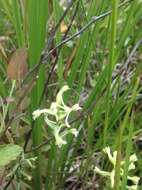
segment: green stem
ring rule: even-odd
[[[109,124],[109,116],[110,108],[111,92],[112,75],[114,64],[115,66],[114,54],[115,56],[115,46],[116,36],[117,24],[117,20],[118,4],[118,0],[112,0],[112,7],[111,24],[111,41],[110,48],[109,53],[110,51],[109,63],[108,70],[107,83],[108,83],[107,87],[106,104],[106,110],[105,119],[104,134],[103,143],[105,147],[106,141],[107,131]]]

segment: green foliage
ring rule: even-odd
[[[0,162],[0,167],[6,166],[11,163],[11,162],[16,160],[21,154],[23,151],[22,147],[21,147],[17,145],[12,144],[9,144],[5,145],[0,145],[0,156],[1,154],[0,159],[1,157]]]
[[[43,189],[79,189],[80,187],[84,189],[108,189],[107,182],[95,172],[95,167],[103,168],[106,171],[110,171],[111,165],[101,153],[105,146],[109,146],[112,152],[117,151],[115,170],[114,189],[118,189],[121,181],[121,189],[125,190],[127,186],[127,181],[130,158],[131,154],[136,154],[138,159],[138,166],[134,175],[139,177],[142,173],[141,162],[141,153],[135,144],[141,139],[141,68],[142,57],[141,52],[142,33],[141,26],[142,0],[116,0],[112,1],[106,0],[76,0],[72,1],[44,0],[0,0],[0,6],[0,51],[0,119],[1,145],[0,151],[4,151],[0,156],[0,163],[4,163],[3,157],[7,157],[5,161],[6,165],[13,160],[17,160],[18,162],[14,169],[11,168],[4,173],[2,180],[12,169],[11,181],[6,185],[11,189],[13,184],[20,189],[24,188],[40,190]],[[28,55],[27,63],[29,70],[22,81],[11,82],[7,73],[7,67],[12,54],[19,48],[26,48]],[[17,171],[25,171],[20,169],[21,163],[17,158],[24,151],[24,156],[27,160],[32,157],[36,157],[35,164],[35,169],[31,168],[25,173],[32,179],[31,183],[21,177],[19,173],[17,178],[12,177],[17,175]],[[53,136],[54,134],[52,129],[58,129],[57,124],[61,116],[62,125],[60,132],[56,135],[55,140],[59,140],[60,134],[65,134],[68,125],[80,133],[75,137],[71,134],[67,133],[61,147],[56,146]],[[57,103],[58,92],[66,85],[71,89],[65,94],[64,101]],[[37,120],[33,120],[33,112],[40,115],[42,113],[46,122],[41,117]],[[120,175],[121,164],[125,157],[124,171],[124,175]],[[76,103],[81,107],[81,110],[76,109],[74,114],[72,105]],[[10,151],[13,151],[13,158],[9,155]],[[139,182],[140,190],[142,187],[141,181]],[[40,108],[50,108],[43,110]]]

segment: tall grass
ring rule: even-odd
[[[115,55],[116,37],[117,27],[116,29],[117,25],[117,15],[118,5],[119,1],[115,0],[117,1],[112,1],[112,12],[110,24],[111,30],[111,36],[109,52],[110,52],[109,57],[109,65],[108,70],[107,83],[107,87],[106,104],[106,111],[104,131],[104,138],[103,136],[104,141],[104,145],[105,147],[106,139],[107,129],[109,125],[109,120],[110,104],[110,99],[112,96],[111,90],[112,76],[113,69],[116,63],[115,62],[115,58],[114,60]]]
[[[58,0],[52,1],[48,0],[15,0],[11,1],[0,0],[0,12],[5,20],[7,21],[7,25],[0,21],[4,29],[10,31],[10,33],[5,33],[0,28],[0,36],[9,36],[9,41],[4,42],[1,49],[4,48],[7,56],[10,57],[9,52],[19,48],[26,47],[28,52],[28,66],[30,71],[40,62],[38,69],[30,73],[28,78],[22,87],[28,86],[33,79],[33,82],[24,98],[28,97],[30,103],[26,109],[21,112],[25,116],[19,116],[23,125],[32,131],[32,135],[25,130],[27,148],[25,151],[25,156],[30,156],[37,157],[36,168],[32,170],[32,183],[22,180],[33,189],[62,189],[71,188],[79,189],[80,186],[85,189],[93,189],[93,179],[97,180],[96,182],[100,189],[107,189],[107,182],[101,183],[102,178],[96,175],[94,171],[94,166],[98,164],[96,160],[102,160],[100,166],[109,170],[109,163],[105,164],[105,159],[101,154],[101,150],[106,146],[110,146],[112,150],[117,149],[118,153],[115,171],[115,179],[114,190],[119,189],[120,181],[120,164],[124,154],[126,159],[121,190],[126,189],[128,172],[129,160],[131,153],[136,152],[140,155],[133,143],[132,139],[141,132],[141,126],[139,116],[142,110],[137,106],[141,99],[141,94],[139,82],[140,73],[141,54],[139,50],[141,43],[134,52],[130,60],[129,59],[134,47],[141,38],[141,14],[142,8],[140,0],[128,1],[120,1],[116,0],[112,1],[107,0],[79,1],[74,1],[61,22],[60,20],[65,11]],[[65,96],[65,100],[68,106],[78,102],[82,108],[82,112],[72,116],[71,124],[79,130],[79,136],[76,138],[69,134],[67,138],[67,144],[60,149],[56,145],[51,136],[50,131],[41,118],[33,123],[32,112],[39,108],[47,108],[55,98],[57,92],[64,84],[68,84],[70,90]],[[8,62],[3,56],[0,59],[0,96],[4,99],[8,96],[9,90],[11,84],[7,76],[6,69]],[[102,15],[107,12],[107,16],[103,16],[91,25],[84,31],[80,31],[80,34],[55,50],[45,61],[41,63],[43,57],[48,55],[48,53],[60,43],[64,37],[68,38],[76,33],[96,16]],[[7,118],[3,118],[6,126],[9,120],[12,116],[10,111],[15,109],[10,106]],[[66,27],[70,27],[69,31],[61,32],[61,23],[64,23]],[[140,165],[137,169],[137,174],[142,173]],[[75,14],[74,22],[70,22],[74,14]],[[15,124],[12,118],[11,129]],[[71,177],[75,177],[75,183],[72,182]],[[25,140],[19,145],[24,146]],[[13,139],[15,143],[19,142],[17,139]],[[118,71],[116,66],[122,67]],[[66,70],[66,77],[63,76]],[[17,93],[15,88],[14,96]],[[18,130],[18,126],[14,127]],[[43,142],[44,146],[40,146]],[[92,176],[89,172],[93,172]],[[55,30],[55,35],[52,39]]]
[[[28,21],[29,41],[29,63],[31,68],[36,64],[39,62],[41,53],[43,49],[45,41],[46,29],[47,24],[48,6],[48,2],[45,0],[41,2],[42,1],[37,0],[36,2],[34,1],[29,1],[28,4],[28,17],[29,23]],[[30,113],[34,111],[37,107],[39,103],[43,88],[44,88],[45,74],[45,66],[43,65],[38,72],[38,78],[36,84],[33,89],[31,93],[31,109]],[[38,157],[37,162],[37,167],[34,173],[34,188],[39,189],[39,190],[42,188],[41,181],[41,162],[42,164],[41,157],[41,151],[39,150],[35,152],[35,156],[37,156]],[[41,143],[43,139],[42,122],[43,121],[38,121],[34,123],[32,135],[33,137],[33,146],[35,146]]]

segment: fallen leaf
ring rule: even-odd
[[[27,52],[26,48],[19,48],[21,49],[17,49],[12,55],[9,61],[9,63],[7,69],[7,74],[9,79],[18,81],[19,82],[23,79],[26,74],[28,69],[27,62]]]

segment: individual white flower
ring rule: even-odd
[[[63,100],[63,96],[64,92],[68,91],[70,88],[66,85],[64,86],[63,86],[61,90],[58,93],[56,98],[56,102],[52,103],[51,105],[51,109],[52,109],[55,114],[56,112],[56,117],[58,121],[63,120],[61,119],[65,118],[65,122],[67,127],[70,127],[68,120],[70,113],[74,111],[77,111],[82,108],[77,104],[76,104],[71,107],[70,107],[66,105],[65,104]]]
[[[107,154],[110,161],[114,166],[115,164],[116,160],[111,154],[110,147],[105,147],[103,150],[105,154]],[[114,155],[115,155],[116,158],[116,151]]]
[[[55,135],[56,145],[60,146],[58,147],[61,148],[63,144],[64,146],[67,142],[61,138],[57,132],[55,132],[54,135]]]
[[[134,163],[130,163],[129,168],[128,166],[128,171],[136,169],[135,168],[135,164]]]
[[[129,160],[131,161],[129,162],[136,162],[138,160],[136,154],[132,154],[134,155],[131,155]]]
[[[135,165],[134,162],[136,162],[138,160],[136,155],[134,154],[130,156],[129,160],[130,164],[129,163],[128,171],[133,170],[135,169]]]
[[[34,120],[38,118],[38,116],[39,118],[41,114],[48,115],[54,115],[54,113],[48,109],[40,109],[42,110],[38,109],[36,110],[32,113],[33,117]]]
[[[76,137],[77,137],[79,132],[74,128],[73,128],[68,131],[71,133]]]
[[[65,87],[64,85],[60,91],[59,91],[56,97],[56,102],[58,105],[62,105],[65,106],[63,99],[63,96],[64,92],[68,91],[70,89],[66,84]]]
[[[70,127],[68,120],[69,116],[71,112],[80,110],[82,108],[77,104],[76,104],[71,107],[70,107],[66,105],[65,104],[63,100],[63,96],[64,92],[68,91],[70,89],[66,84],[59,92],[57,95],[56,100],[56,107],[59,111],[58,112],[58,120],[63,120],[61,119],[65,118],[65,122],[67,127]]]
[[[140,179],[139,177],[135,176],[132,177],[128,176],[128,179],[132,181],[135,185],[137,185]]]
[[[58,115],[58,111],[56,102],[53,102],[50,107],[51,112],[55,115],[57,122],[59,120]]]
[[[77,104],[76,104],[72,106],[72,111],[76,111],[81,110],[81,107]]]
[[[67,127],[69,128],[70,126],[69,121],[68,123],[69,116],[71,112],[80,110],[82,108],[78,106],[80,105],[76,104],[75,105],[70,108],[71,109],[66,110],[67,115],[65,121]]]

